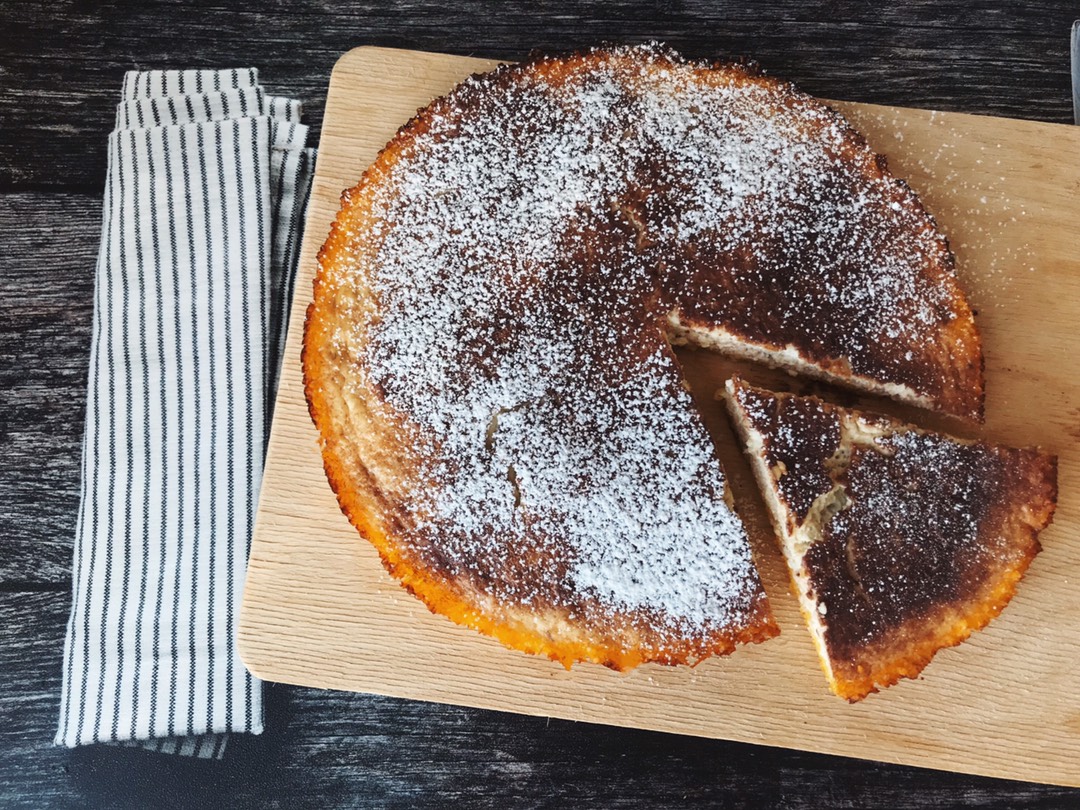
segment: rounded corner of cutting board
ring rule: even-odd
[[[393,75],[412,75],[417,68],[430,71],[443,80],[448,77],[453,77],[452,86],[472,73],[490,70],[505,61],[484,58],[370,45],[361,45],[351,48],[340,56],[331,71],[331,87],[344,84],[344,77],[364,77],[373,71],[377,74],[388,72]]]
[[[374,60],[384,60],[389,55],[397,53],[410,53],[406,51],[373,45],[358,45],[344,52],[336,61],[331,72],[331,82],[340,77],[340,73],[355,73],[361,70],[359,66]]]

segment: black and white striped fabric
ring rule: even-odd
[[[74,546],[73,603],[66,638],[58,745],[110,742],[205,757],[221,756],[229,732],[262,732],[261,684],[243,667],[235,648],[235,629],[262,469],[267,420],[282,342],[280,323],[287,315],[315,157],[296,101],[265,95],[254,70],[133,72],[126,74],[115,130],[110,136],[100,252],[98,257],[80,505]]]
[[[304,219],[310,194],[317,150],[305,147],[308,131],[306,126],[294,123],[277,123],[272,124],[271,177],[272,225],[270,311],[271,330],[267,337],[267,349],[270,360],[267,370],[267,390],[276,391],[288,323],[288,313],[292,298]],[[273,397],[267,397],[267,428],[272,415]]]

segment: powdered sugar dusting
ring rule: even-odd
[[[989,547],[976,545],[980,522],[993,503],[988,503],[987,492],[999,490],[1000,466],[993,450],[977,444],[968,444],[943,436],[898,428],[891,434],[876,441],[878,452],[860,457],[866,468],[852,473],[858,480],[860,509],[873,520],[880,535],[890,539],[901,538],[920,550],[934,540],[954,546],[969,546],[972,554],[989,553]],[[934,470],[933,477],[927,477],[926,470]]]
[[[838,258],[837,239],[865,239],[846,248],[872,258],[858,283],[838,283],[834,267],[825,266],[805,287],[818,290],[813,306],[858,313],[858,325],[843,332],[853,351],[876,339],[897,339],[913,318],[897,319],[895,303],[911,295],[912,266],[940,237],[911,223],[909,207],[896,205],[896,217],[874,233],[851,223],[873,220],[885,199],[908,199],[896,181],[865,182],[854,196],[817,180],[838,168],[851,139],[834,115],[798,97],[777,105],[775,86],[717,80],[721,74],[674,62],[656,48],[617,49],[608,64],[550,81],[536,70],[517,73],[511,93],[498,74],[470,79],[435,106],[373,193],[370,226],[354,237],[378,249],[358,251],[354,274],[334,281],[370,285],[379,314],[337,337],[342,345],[363,346],[364,379],[414,425],[417,456],[426,459],[417,479],[438,485],[418,490],[405,508],[412,518],[411,543],[437,565],[473,577],[478,588],[494,597],[526,605],[539,598],[578,611],[583,596],[619,612],[642,611],[652,626],[691,635],[746,625],[762,594],[741,523],[725,503],[722,473],[660,329],[665,314],[687,297],[716,296],[721,292],[658,259],[672,245],[700,245],[712,255],[737,255],[756,240],[813,253],[822,263]],[[934,322],[941,301],[922,290],[914,321]],[[792,323],[807,313],[806,297],[792,296],[782,302]],[[506,575],[518,557],[534,555],[528,576]],[[873,159],[863,148],[856,160]]]

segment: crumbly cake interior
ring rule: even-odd
[[[735,379],[726,384],[728,403],[775,526],[808,625],[833,691],[854,701],[903,677],[915,677],[939,648],[958,643],[992,619],[1010,599],[1016,584],[1039,549],[1037,533],[1049,523],[1056,498],[1056,467],[1053,459],[1040,451],[1009,448],[932,433],[886,418],[834,406],[814,398],[756,390]]]
[[[323,254],[305,342],[305,380],[332,482],[353,521],[379,546],[387,565],[430,605],[489,633],[497,623],[518,628],[502,640],[565,660],[584,658],[623,667],[646,659],[678,663],[730,650],[734,641],[759,640],[776,632],[741,523],[725,499],[724,477],[684,386],[669,340],[706,342],[721,332],[779,362],[793,356],[825,376],[871,380],[915,401],[975,416],[981,406],[981,357],[944,240],[908,188],[892,176],[838,115],[789,87],[735,67],[693,65],[657,48],[624,48],[509,68],[468,80],[405,127],[357,188],[348,193]],[[601,651],[572,647],[570,625],[608,642]],[[442,589],[464,606],[448,610]],[[618,656],[618,649],[642,648],[641,655]],[[968,391],[953,402],[942,391]]]

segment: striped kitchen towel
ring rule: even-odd
[[[236,652],[235,629],[262,469],[266,429],[287,313],[315,157],[296,101],[265,95],[254,69],[129,72],[110,139],[97,274],[83,454],[81,500],[74,543],[73,604],[66,635],[58,744],[115,743],[206,757],[222,755],[228,732],[262,733],[261,684],[245,669]]]

